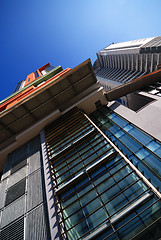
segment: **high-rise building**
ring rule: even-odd
[[[135,40],[131,41],[112,44],[106,47],[102,50],[97,53],[97,59],[94,64],[94,67],[97,78],[106,90],[116,87],[140,77],[157,70],[159,65],[161,64],[161,37],[154,37],[152,38],[148,38]]]
[[[38,75],[31,73],[24,82],[19,85],[14,93],[0,103],[0,179],[0,240],[11,239],[41,240],[48,239],[68,239],[72,240],[83,239],[159,239],[161,235],[161,167],[161,125],[159,120],[160,102],[159,92],[161,69],[130,84],[125,84],[106,93],[97,80],[89,59],[73,69],[64,69],[60,67],[53,68],[48,64],[37,70]],[[114,100],[140,90],[140,100],[133,102],[132,98],[128,109]],[[152,85],[155,89],[152,94],[146,89]],[[150,98],[154,100],[143,101]]]

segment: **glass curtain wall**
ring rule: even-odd
[[[150,180],[153,185],[161,190],[161,143],[135,126],[118,115],[103,105],[101,108],[90,115],[91,118],[96,124],[106,135],[133,163],[142,172],[144,172],[145,177]]]
[[[148,239],[157,239],[160,233],[156,227],[159,223],[161,212],[161,208],[159,198],[143,180],[122,156],[115,149],[103,135],[85,115],[86,114],[75,108],[45,128],[45,135],[48,154],[57,207],[62,238],[67,239],[128,239],[132,238],[139,239],[140,235],[148,237]],[[99,116],[96,117],[97,111],[90,117],[97,120]],[[98,125],[103,127],[102,123],[95,121]]]

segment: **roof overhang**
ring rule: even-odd
[[[65,74],[44,85],[36,91],[36,90],[28,97],[20,101],[13,106],[1,113],[0,114],[0,150],[4,149],[7,146],[15,141],[17,135],[24,131],[44,118],[52,113],[57,111],[61,112],[68,108],[76,102],[77,102],[86,95],[95,90],[99,88],[95,74],[92,67],[90,59],[89,59],[84,62],[76,67]]]
[[[114,88],[107,92],[106,93],[106,97],[108,101],[112,101],[117,99],[128,94],[138,90],[142,90],[144,88],[148,86],[154,82],[156,82],[160,80],[161,78],[161,70],[158,70],[158,71],[145,75],[142,77],[134,80],[118,87]]]

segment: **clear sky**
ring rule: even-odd
[[[19,81],[25,80],[27,75],[34,71],[48,62],[52,65],[56,66],[60,65],[64,68],[68,67],[73,68],[90,57],[93,64],[96,58],[96,52],[100,50],[113,42],[120,42],[156,36],[161,36],[161,0],[0,0],[0,79],[1,83],[0,92],[0,101],[11,94]]]

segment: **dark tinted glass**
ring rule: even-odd
[[[48,68],[47,66],[47,70],[50,71],[55,68],[54,66],[50,65]]]
[[[5,206],[9,204],[21,196],[25,193],[26,179],[23,180],[12,187],[8,189],[6,199]]]
[[[35,74],[35,78],[38,78],[39,76],[38,72],[36,70]]]
[[[21,168],[25,166],[27,163],[27,159],[24,160],[16,165],[11,169],[11,174],[12,174],[17,171]]]

